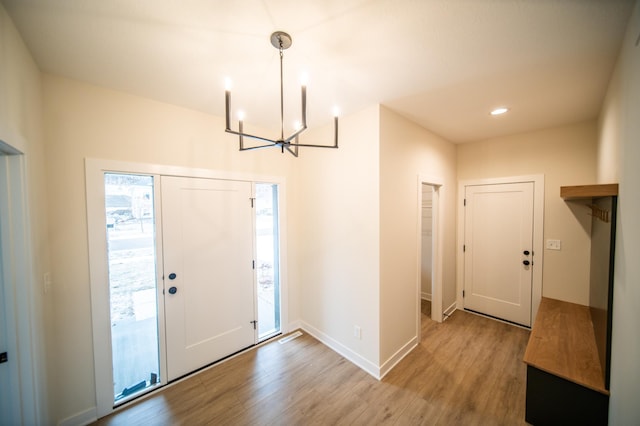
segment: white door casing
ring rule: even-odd
[[[193,178],[226,180],[243,182],[250,185],[252,181],[278,184],[279,205],[286,206],[286,181],[282,177],[160,165],[95,159],[86,158],[85,165],[90,274],[92,324],[97,407],[94,416],[87,412],[86,419],[94,420],[114,412],[110,324],[106,232],[104,182],[104,172],[154,175],[156,208],[156,253],[158,265],[158,316],[164,319],[164,301],[162,285],[163,245],[161,195],[159,181],[166,176],[179,176]],[[287,309],[288,303],[286,240],[286,209],[278,207],[278,212],[282,224],[279,228],[280,244],[280,277],[282,333],[286,333],[292,328],[288,321]],[[160,319],[159,326],[161,373],[160,371],[161,385],[167,384],[167,365],[165,321]]]
[[[2,414],[0,422],[5,421],[9,424],[37,424],[41,422],[41,411],[37,399],[39,365],[36,361],[35,344],[32,327],[33,315],[33,266],[30,260],[32,256],[30,241],[29,211],[27,201],[26,168],[24,155],[7,144],[0,140],[0,209],[2,213],[0,217],[2,257],[2,279],[0,279],[0,291],[2,295],[0,303],[3,332],[4,350],[8,352],[8,362],[0,365],[0,394]]]
[[[533,182],[492,185],[466,186],[465,191],[465,249],[464,308],[527,326],[531,325],[531,294],[533,250]]]
[[[438,322],[443,322],[443,273],[443,257],[442,224],[440,219],[441,201],[444,191],[442,178],[423,174],[419,174],[417,181],[417,204],[418,208],[417,239],[417,251],[418,259],[422,259],[422,211],[423,185],[429,185],[433,188],[432,199],[432,267],[431,271],[432,275],[431,319]],[[421,327],[421,278],[422,270],[421,261],[417,261],[417,266],[416,287],[417,285],[416,304],[417,315],[416,328],[416,332],[419,340],[421,335],[420,331]]]
[[[252,188],[250,182],[172,177],[162,176],[162,200],[164,267],[164,289],[168,380],[170,381],[240,350],[255,344],[256,333],[252,322],[255,318],[254,293],[252,209],[251,204]]]

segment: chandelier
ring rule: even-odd
[[[280,135],[279,139],[272,139],[245,133],[243,130],[243,116],[238,115],[238,130],[232,130],[230,124],[230,109],[231,95],[228,86],[225,90],[225,103],[226,125],[225,132],[235,134],[239,136],[239,150],[242,151],[273,147],[279,147],[283,154],[285,150],[298,158],[298,148],[303,147],[326,148],[338,148],[338,121],[337,110],[334,114],[334,145],[328,145],[304,144],[299,143],[299,135],[307,129],[306,116],[306,84],[301,85],[301,98],[302,104],[301,119],[301,123],[297,125],[294,133],[285,138],[284,134],[283,71],[283,51],[292,45],[292,40],[289,34],[281,31],[277,31],[270,35],[271,44],[279,50],[280,64]],[[248,146],[244,146],[244,138],[251,138],[259,141],[263,144]]]

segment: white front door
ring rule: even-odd
[[[531,326],[532,275],[533,263],[533,228],[534,182],[485,185],[471,185],[465,187],[464,256],[464,308],[526,326]]]
[[[253,261],[251,183],[246,182],[162,176],[162,205],[164,268],[164,289],[166,322],[167,374],[170,381],[247,347],[255,343],[254,275],[252,265]]]

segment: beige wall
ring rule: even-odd
[[[640,282],[640,104],[640,49],[636,41],[640,34],[640,2],[637,2],[628,27],[616,68],[610,84],[600,119],[598,178],[601,183],[616,181],[620,184],[618,205],[614,279],[613,323],[609,423],[614,426],[640,424],[640,409],[638,405],[640,390]]]
[[[31,281],[24,283],[31,298],[31,336],[20,334],[19,339],[31,339],[35,359],[33,366],[36,406],[24,406],[30,415],[24,421],[36,420],[44,423],[48,423],[47,372],[46,366],[48,353],[46,339],[51,334],[50,319],[51,300],[43,293],[42,278],[44,273],[49,270],[49,255],[47,221],[47,194],[45,188],[45,151],[42,137],[41,90],[40,73],[36,65],[4,8],[0,4],[0,140],[24,153],[26,185],[26,202],[29,216],[28,221],[32,257],[31,270]]]
[[[582,123],[522,134],[492,139],[471,144],[458,145],[458,180],[466,180],[540,174],[545,175],[544,235],[544,239],[558,239],[562,241],[561,251],[544,250],[543,296],[586,305],[589,303],[589,271],[588,264],[590,257],[590,218],[584,203],[563,201],[560,197],[560,186],[596,183],[596,172],[597,127],[595,121]]]
[[[295,193],[296,207],[295,217],[299,251],[299,283],[301,319],[330,344],[374,373],[379,363],[379,181],[379,114],[377,105],[340,120],[340,146],[339,150],[315,149],[303,149],[296,165]],[[327,144],[332,142],[332,126],[316,131],[310,131],[304,142]],[[354,338],[353,326],[361,326],[361,339]]]
[[[47,160],[47,189],[51,202],[48,209],[53,283],[53,297],[55,304],[55,346],[54,355],[57,393],[53,397],[56,419],[64,419],[95,407],[95,387],[93,366],[85,186],[84,179],[84,158],[92,158],[240,172],[289,178],[295,160],[291,156],[282,154],[277,150],[238,152],[237,139],[224,133],[224,120],[206,114],[46,74],[43,78]],[[289,263],[297,263],[294,246],[289,255]]]
[[[382,106],[380,112],[380,330],[381,335],[380,360],[383,365],[392,355],[418,334],[416,301],[418,296],[418,245],[420,230],[418,223],[418,178],[420,174],[440,178],[444,184],[440,191],[441,203],[442,239],[444,243],[443,274],[443,304],[445,308],[455,302],[455,206],[456,184],[456,150],[454,145]]]

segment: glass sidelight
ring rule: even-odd
[[[256,220],[256,264],[257,286],[258,325],[258,340],[264,340],[280,332],[280,286],[279,267],[278,186],[274,184],[259,183],[255,185],[256,198],[255,202]]]
[[[110,315],[113,378],[113,400],[115,405],[160,383],[159,370],[158,307],[157,299],[155,221],[154,214],[154,182],[152,176],[126,174],[104,173],[106,227],[108,258]]]

